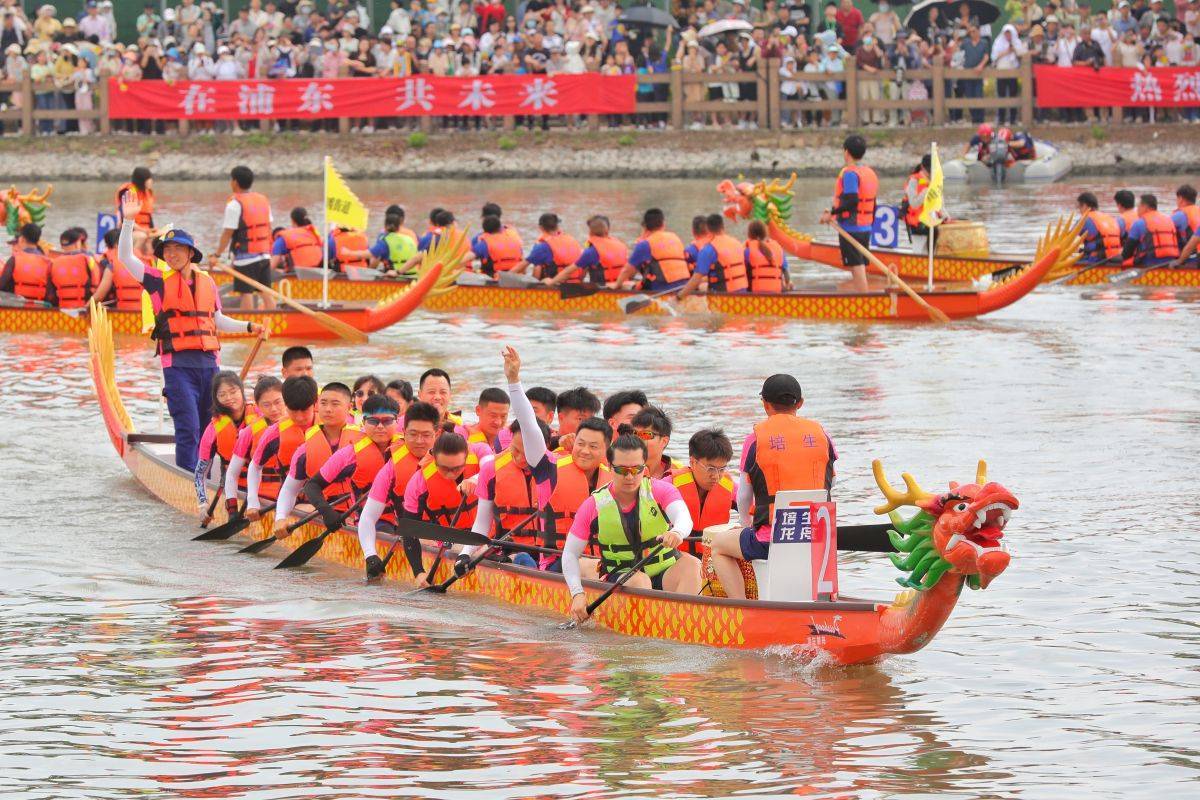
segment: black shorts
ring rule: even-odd
[[[270,258],[263,258],[262,260],[240,266],[234,266],[237,271],[254,280],[266,286],[271,286]],[[238,279],[234,278],[232,291],[237,294],[252,294],[260,291]]]
[[[663,590],[663,579],[667,570],[665,570],[650,578],[651,585],[654,590]],[[626,573],[623,571],[613,574],[600,574],[599,579],[605,583],[615,583]]]
[[[858,266],[865,266],[869,263],[867,258],[843,238],[839,237],[840,250],[843,266],[847,267]],[[870,247],[870,231],[855,232],[847,231],[850,236],[866,248]]]

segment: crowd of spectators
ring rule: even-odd
[[[1002,11],[1003,26],[980,24],[966,3],[945,5],[956,13],[940,14],[937,7],[909,29],[887,0],[865,15],[849,0],[808,5],[800,0],[672,0],[677,30],[621,25],[618,0],[523,0],[511,15],[500,0],[392,0],[387,18],[371,19],[367,3],[339,0],[253,0],[227,20],[221,3],[197,0],[146,3],[136,22],[136,38],[118,35],[112,0],[89,0],[80,16],[63,15],[50,3],[27,15],[17,0],[0,0],[0,80],[20,81],[27,75],[39,85],[33,99],[37,108],[93,109],[96,83],[115,76],[125,80],[210,80],[403,76],[416,73],[470,76],[501,73],[663,73],[673,69],[713,76],[712,80],[685,82],[686,102],[754,100],[760,84],[725,76],[756,71],[777,58],[782,96],[788,100],[844,99],[846,83],[836,76],[853,65],[860,73],[885,73],[886,79],[857,81],[860,99],[927,99],[930,82],[905,79],[905,72],[935,64],[958,69],[1015,68],[1027,52],[1035,63],[1101,66],[1192,66],[1200,64],[1200,0],[1180,0],[1172,15],[1161,0],[1120,0],[1111,8],[1095,8],[1070,0],[1008,0]],[[947,80],[946,93],[957,97],[1018,96],[1017,79],[987,80]],[[923,113],[863,109],[859,125],[919,124]],[[783,114],[785,125],[850,124],[837,109]],[[754,115],[738,113],[691,114],[689,125],[753,127]],[[92,122],[39,120],[41,133],[88,133]],[[721,20],[738,20],[746,29],[703,39],[697,34],[707,24]],[[666,100],[665,84],[644,84],[638,90],[643,99]],[[665,126],[665,115],[643,115],[624,121],[641,126]],[[10,107],[22,102],[19,93],[0,94],[0,104]],[[379,121],[364,120],[361,129],[371,131]],[[981,122],[983,111],[972,111],[970,119]],[[1079,122],[1082,112],[1064,117]]]

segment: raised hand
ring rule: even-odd
[[[511,346],[506,346],[503,351],[504,365],[504,371],[506,378],[510,384],[515,384],[519,382],[521,361],[517,351]]]
[[[121,200],[121,206],[123,218],[127,220],[134,220],[142,209],[142,204],[136,192],[128,191],[123,194]]]

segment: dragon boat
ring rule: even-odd
[[[444,270],[441,263],[435,263],[411,283],[402,284],[393,282],[375,298],[363,301],[339,300],[319,310],[365,333],[381,330],[401,321],[422,305],[431,292],[452,285],[458,269]],[[59,309],[40,302],[0,301],[0,331],[13,333],[32,332],[49,332],[82,335],[88,331],[88,316],[85,309]],[[238,318],[263,323],[272,336],[308,340],[336,338],[337,334],[302,312],[283,307],[268,311],[231,309],[229,313]],[[113,310],[106,313],[114,332],[131,335],[145,335],[141,311]],[[219,284],[228,283],[224,273],[213,273]],[[237,338],[252,334],[222,334],[222,338]]]
[[[812,235],[795,230],[789,224],[793,199],[794,175],[786,184],[776,180],[757,183],[722,181],[717,189],[723,200],[725,216],[733,221],[756,219],[767,225],[769,234],[789,255],[844,270],[838,242],[817,242]],[[973,282],[983,280],[1001,280],[1017,272],[1036,258],[1013,256],[976,257],[934,255],[933,278],[936,283]],[[928,276],[929,263],[927,255],[897,249],[873,248],[872,253],[902,278],[924,283]],[[1154,287],[1200,288],[1200,265],[1177,269],[1159,268],[1148,270],[1127,285]],[[1115,265],[1092,268],[1078,273],[1067,285],[1107,285],[1111,278],[1128,267]],[[1045,275],[1044,280],[1051,281],[1066,275],[1070,268],[1059,266]],[[878,269],[870,264],[867,271],[878,275]]]
[[[845,292],[834,289],[777,293],[701,293],[680,302],[644,302],[637,314],[710,314],[744,317],[873,321],[928,321],[928,312],[895,287],[861,293]],[[422,307],[434,311],[512,310],[549,312],[559,315],[622,313],[623,302],[645,297],[637,292],[585,286],[553,289],[538,284],[522,287],[506,286],[472,274],[473,281],[432,291]],[[961,286],[919,292],[924,300],[953,319],[976,317],[1002,309],[1030,293],[1049,272],[1071,268],[1078,246],[1075,228],[1062,223],[1048,228],[1034,259],[1009,269],[982,288]],[[328,282],[329,297],[342,301],[362,301],[396,289],[398,280],[383,278],[359,280],[343,275]],[[282,278],[279,289],[296,299],[309,300],[321,297],[323,287],[317,269]]]
[[[806,655],[826,654],[837,664],[871,663],[891,654],[911,653],[927,645],[947,621],[964,587],[983,589],[1007,568],[1010,558],[1002,542],[1005,527],[1019,501],[1000,484],[987,482],[985,465],[980,461],[974,483],[952,484],[946,493],[928,494],[906,473],[904,491],[891,487],[877,461],[874,474],[886,501],[874,511],[888,515],[892,525],[866,526],[880,530],[840,542],[839,548],[886,552],[903,574],[897,580],[905,589],[892,600],[869,600],[843,596],[818,602],[776,602],[674,594],[621,587],[593,616],[598,625],[622,634],[728,648],[751,649],[784,646]],[[94,312],[89,337],[89,367],[101,415],[111,442],[135,479],[155,497],[185,515],[197,515],[192,475],[175,466],[171,436],[138,433],[123,403],[117,384],[112,326],[100,308]],[[569,610],[570,594],[561,576],[504,563],[486,561],[451,588],[456,593],[479,595],[562,618]],[[316,558],[360,571],[364,560],[356,533],[348,527],[331,534]],[[406,558],[394,558],[387,564],[385,586],[413,580]],[[272,547],[276,550],[293,549],[323,532],[311,523]],[[268,537],[273,521],[270,514],[241,535],[256,539]],[[609,585],[585,580],[585,589],[591,601]],[[444,559],[434,577],[444,581],[452,572]],[[381,556],[392,543],[385,535],[377,543]],[[426,562],[432,564],[435,548],[425,545]],[[906,518],[897,511],[906,505],[916,510]],[[219,503],[217,523],[227,520]]]

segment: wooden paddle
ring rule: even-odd
[[[257,338],[240,371],[240,380],[244,382],[256,358],[267,335],[265,327]]]
[[[260,291],[270,295],[283,304],[312,318],[319,324],[346,340],[360,344],[369,342],[368,335],[347,323],[335,318],[328,314],[308,307],[277,291],[241,273],[231,266],[223,263],[218,264],[216,268],[233,276],[248,285]]]
[[[226,540],[241,532],[253,522],[245,517],[245,503],[230,520],[218,527],[203,533],[193,538],[194,541],[205,541]],[[261,509],[259,513],[266,513],[274,509],[276,503],[269,503]]]
[[[1072,271],[1065,275],[1047,283],[1046,286],[1057,286],[1069,282],[1088,270],[1098,267],[1106,266],[1123,257],[1121,255],[1117,255],[1096,263],[1088,263],[1077,269]],[[1112,277],[1113,279],[1124,273],[1118,273],[1118,275]]]
[[[906,283],[892,270],[833,220],[828,223],[842,238],[848,242],[874,265],[878,269],[885,274],[897,285],[935,321],[947,324],[950,320],[945,313],[931,305]]]
[[[200,529],[206,529],[211,522],[213,518],[217,504],[224,490],[224,476],[222,476],[221,484],[219,485],[209,506],[200,524]]]
[[[658,304],[665,308],[671,316],[678,316],[677,311],[671,306],[662,302],[659,298],[679,292],[679,288],[672,288],[649,294],[638,294],[619,299],[617,305],[623,313],[632,314],[644,309],[653,304]]]
[[[255,542],[236,552],[241,553],[254,554],[266,549],[278,539],[273,534],[263,539]],[[287,526],[287,530],[289,535],[297,529],[310,521],[319,515],[319,511],[315,510]],[[350,497],[348,493],[335,498],[331,502],[336,503],[341,502]]]
[[[1170,261],[1165,263],[1128,269],[1109,277],[1109,282],[1113,284],[1124,284],[1140,278],[1145,273],[1154,269],[1166,268],[1170,268]]]
[[[591,283],[565,283],[558,286],[560,300],[567,300],[581,298],[591,296],[599,292],[602,288],[599,284]]]
[[[660,555],[663,547],[660,541],[655,539],[656,546],[651,548],[649,552],[622,574],[614,583],[594,601],[589,604],[586,609],[589,619],[593,615],[597,608],[604,603],[607,599],[636,574],[649,562]],[[568,630],[576,628],[580,623],[574,619],[556,625],[559,630]]]
[[[339,516],[335,525],[327,528],[317,537],[304,543],[276,565],[275,569],[284,569],[302,566],[314,557],[320,550],[329,535],[341,529],[346,519],[364,504],[370,493],[364,492],[362,496],[345,512]]]
[[[500,536],[494,539],[485,537],[486,541],[480,553],[469,561],[464,572],[461,576],[456,572],[441,584],[432,584],[427,587],[423,587],[422,591],[431,591],[437,593],[444,593],[460,578],[468,574],[489,555],[493,548],[504,545],[506,540],[523,529],[537,518],[541,512],[540,510],[532,513]]]

